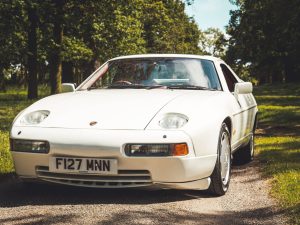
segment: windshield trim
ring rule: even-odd
[[[189,58],[183,57],[164,57],[156,56],[154,57],[149,57],[119,58],[111,59],[107,61],[103,64],[96,70],[86,79],[77,87],[75,91],[80,91],[89,90],[91,86],[101,78],[107,71],[111,65],[118,61],[137,60],[143,61],[164,60],[176,59],[177,60],[186,60],[193,59],[201,61],[208,61],[212,63],[213,65],[214,70],[217,76],[218,84],[219,82],[220,89],[207,88],[210,89],[218,91],[223,91],[223,89],[219,74],[216,68],[215,62],[213,60],[194,57],[187,57]],[[99,74],[91,84],[89,84],[91,81],[101,70],[105,70],[103,72]],[[149,86],[145,86],[145,89],[151,89],[153,88],[149,88]],[[109,87],[104,87],[106,88],[98,88],[101,89],[106,89]],[[154,88],[153,89],[158,88],[154,86]],[[188,89],[191,90],[193,89]]]
[[[111,61],[107,61],[103,64],[97,69],[87,78],[77,87],[75,91],[79,91],[88,90],[93,84],[95,82],[99,79],[100,79],[102,75],[104,75],[106,71],[103,73],[98,76],[100,77],[97,77],[93,83],[87,87],[84,87],[90,82],[93,77],[103,69],[106,69],[105,67],[107,66],[107,70],[109,67],[109,62]]]

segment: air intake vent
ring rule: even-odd
[[[152,184],[151,176],[149,171],[145,170],[119,170],[117,175],[104,175],[76,174],[72,174],[58,173],[50,172],[48,167],[43,167],[41,166],[36,168],[36,172],[39,179],[41,179],[45,181],[63,184],[77,186],[91,187],[100,188],[114,188],[135,187],[148,186]]]

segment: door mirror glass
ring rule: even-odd
[[[62,93],[69,92],[74,92],[75,90],[75,84],[71,83],[62,83]]]
[[[253,89],[253,86],[251,82],[239,82],[241,83],[236,83],[235,86],[234,91],[235,95],[240,94],[247,94],[252,93]]]

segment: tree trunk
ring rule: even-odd
[[[74,83],[74,75],[73,66],[72,62],[63,62],[62,65],[62,83]]]
[[[53,25],[54,25],[53,30],[53,35],[54,47],[53,47],[49,62],[50,64],[50,72],[51,88],[51,92],[52,94],[61,92],[62,67],[62,50],[63,30],[63,26],[64,22],[63,19],[64,13],[63,8],[65,4],[65,0],[53,0],[54,5],[55,9],[55,13]]]
[[[0,91],[6,91],[5,84],[4,73],[4,69],[0,64]]]
[[[287,58],[284,62],[285,62],[285,79],[286,83],[300,82],[300,74],[296,72],[296,65],[291,59]]]
[[[37,20],[38,20],[36,7],[33,7],[29,2],[28,9],[28,19],[29,23],[28,36],[28,84],[28,99],[34,99],[38,97],[38,92],[37,71]]]

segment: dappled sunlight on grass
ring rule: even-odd
[[[293,106],[284,106],[264,105],[260,105],[259,108],[259,125],[260,127],[271,126],[280,126],[285,127],[292,126],[296,126],[300,124],[300,105],[299,107]]]
[[[272,164],[271,168],[266,168],[265,171],[267,174],[272,175],[278,174],[286,171],[287,170],[300,170],[300,137],[258,137],[256,140],[256,150],[259,155],[262,162],[268,164]]]
[[[300,215],[299,207],[300,205],[300,137],[258,137],[256,143],[256,150],[259,156],[260,161],[263,165],[262,169],[265,175],[272,177],[271,184],[272,182],[272,187],[271,194],[275,197],[280,200],[281,205],[285,208],[289,209],[289,213],[294,217],[294,222],[297,222],[298,215]]]
[[[289,127],[296,127],[300,125],[300,84],[285,84],[283,85],[272,85],[274,86],[266,85],[254,88],[254,92],[259,108],[259,127],[264,128],[268,126],[279,126],[288,128]]]
[[[260,103],[261,107],[263,105],[282,106],[299,106],[300,108],[300,96],[255,96],[256,100]]]
[[[278,199],[280,203],[292,217],[292,224],[300,224],[300,138],[300,84],[286,84],[284,85],[275,85],[273,86],[267,85],[255,88],[256,97],[259,107],[259,127],[264,135],[256,138],[256,151],[262,166],[262,170],[265,175],[271,178],[272,187],[271,192],[272,196]]]
[[[3,174],[12,172],[14,170],[13,167],[12,158],[9,149],[9,133],[0,131],[0,174]]]
[[[258,128],[262,129],[265,136],[275,136],[300,135],[300,85],[296,84],[287,84],[283,85],[273,85],[275,86],[266,85],[255,88],[254,92],[258,103],[259,111],[259,119]]]
[[[254,91],[255,95],[260,96],[300,96],[300,84],[298,83],[293,84],[289,83],[285,84],[269,84],[263,85],[256,87],[254,87]]]

